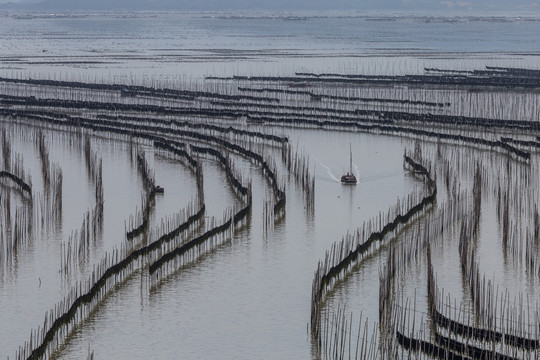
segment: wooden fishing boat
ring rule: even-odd
[[[341,183],[344,184],[357,184],[357,179],[353,173],[352,168],[352,148],[350,144],[350,170],[346,174],[341,176]]]

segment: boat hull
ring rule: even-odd
[[[341,178],[341,183],[344,184],[357,184],[357,180],[355,176],[353,175],[343,175]]]

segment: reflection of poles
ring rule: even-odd
[[[352,220],[353,204],[353,187],[348,187],[349,195],[349,215],[352,224]]]

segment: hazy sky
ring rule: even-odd
[[[44,0],[47,4],[61,8],[67,7],[76,8],[92,8],[113,7],[137,10],[150,4],[162,6],[166,8],[172,8],[221,9],[225,8],[238,9],[273,8],[291,8],[316,9],[333,8],[354,9],[359,11],[366,10],[438,10],[450,9],[465,11],[469,10],[482,11],[533,11],[528,15],[540,14],[540,0],[197,0],[91,0]],[[37,3],[41,0],[0,0],[1,5],[9,2],[16,3]],[[34,5],[28,5],[27,9],[32,9]]]

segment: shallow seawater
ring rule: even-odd
[[[445,67],[450,63],[461,70],[482,67],[487,63],[496,66],[535,67],[538,47],[538,33],[540,22],[534,17],[520,19],[515,17],[460,17],[416,16],[404,14],[371,14],[344,12],[305,13],[267,12],[218,13],[181,13],[77,14],[76,18],[39,16],[29,19],[21,19],[8,13],[0,17],[4,30],[0,36],[1,71],[11,76],[50,77],[53,73],[56,79],[114,82],[120,83],[143,82],[148,85],[159,83],[172,87],[180,81],[190,81],[208,75],[220,76],[268,74],[272,75],[291,74],[295,72],[356,72],[384,74],[422,73],[425,67]]]
[[[280,162],[280,149],[264,149],[276,159],[279,179],[285,185],[287,197],[285,214],[265,230],[264,203],[272,197],[271,188],[258,165],[237,155],[230,155],[241,173],[253,183],[253,209],[247,221],[230,239],[155,284],[149,281],[147,269],[137,271],[111,293],[52,356],[61,359],[85,358],[90,347],[98,358],[306,359],[317,358],[309,332],[311,285],[318,262],[336,241],[384,212],[411,193],[425,190],[423,182],[403,168],[403,153],[416,145],[412,139],[364,133],[265,126],[264,131],[287,136],[295,151],[306,155],[315,178],[315,206],[309,210],[302,190]],[[107,14],[90,15],[75,19],[63,18],[16,19],[7,15],[0,20],[8,30],[0,35],[0,76],[133,84],[195,89],[205,75],[289,75],[299,71],[381,74],[423,73],[425,67],[446,67],[463,70],[495,66],[537,67],[539,20],[525,22],[486,20],[431,21],[433,17],[392,17],[391,21],[356,15],[351,17],[274,14],[140,14],[129,17]],[[102,160],[105,201],[103,228],[89,255],[68,278],[60,273],[61,246],[81,225],[84,214],[94,206],[94,185],[87,173],[81,146],[71,134],[43,128],[52,162],[62,165],[64,196],[61,223],[41,232],[19,253],[15,263],[0,275],[0,323],[13,325],[0,327],[0,356],[12,356],[28,338],[29,331],[42,324],[45,312],[64,297],[76,281],[87,278],[101,257],[121,245],[144,195],[142,177],[131,157],[129,139],[92,136],[91,146]],[[151,203],[150,227],[155,235],[166,221],[195,201],[197,191],[195,173],[179,160],[154,150],[150,143],[141,144],[157,182],[166,191]],[[507,260],[501,250],[501,228],[494,193],[485,196],[477,245],[479,266],[486,275],[510,291],[521,291],[534,299],[539,283]],[[329,294],[325,305],[329,312],[344,306],[357,322],[361,314],[373,324],[378,320],[379,275],[387,256],[387,244],[356,266]],[[432,256],[439,283],[457,301],[470,302],[468,291],[461,281],[458,247],[459,229],[458,223],[444,237],[433,239]],[[243,203],[232,190],[222,167],[214,159],[202,157],[206,206],[205,225],[221,222],[226,211]],[[18,129],[12,133],[13,150],[24,155],[24,167],[31,173],[35,190],[42,193],[41,166],[33,140],[34,127],[6,122],[5,127]],[[417,299],[418,318],[426,319],[426,261],[422,256],[400,276],[403,296]],[[360,183],[346,187],[337,180],[349,169],[349,150],[352,154],[352,169]],[[466,162],[477,150],[449,146],[454,157]],[[493,96],[502,101],[518,99],[528,106],[539,100],[533,94],[521,99],[519,94]],[[426,142],[427,157],[435,157],[436,143]],[[462,171],[463,189],[471,187],[471,175]],[[495,112],[505,117],[512,115],[512,104]],[[22,199],[13,195],[14,207],[23,204]],[[474,103],[467,110],[483,115]],[[495,154],[496,162],[504,163],[504,154]],[[486,100],[479,97],[478,104],[493,104]],[[439,205],[449,196],[441,192]],[[150,240],[141,236],[136,243]],[[427,93],[416,90],[420,98]],[[497,178],[495,169],[488,175]]]

